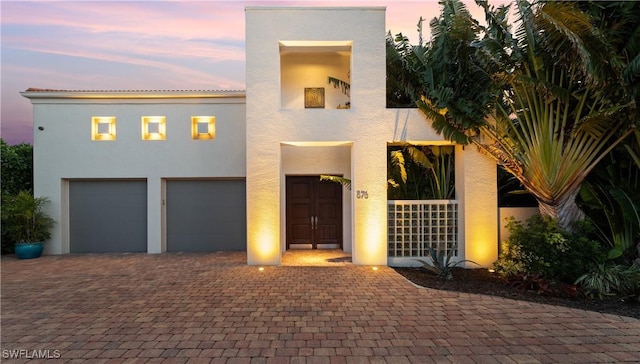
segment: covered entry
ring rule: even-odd
[[[69,182],[69,221],[70,253],[76,253],[147,252],[147,185],[146,180],[78,180]]]
[[[342,186],[336,182],[320,181],[320,175],[313,176],[286,176],[286,223],[287,249],[297,248],[328,249],[342,248]]]
[[[166,180],[166,221],[167,251],[174,252],[242,251],[246,249],[246,196],[245,180]]]

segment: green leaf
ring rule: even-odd
[[[329,181],[341,184],[346,188],[351,191],[351,181],[350,179],[339,176],[327,175],[320,175],[320,180],[323,181]]]

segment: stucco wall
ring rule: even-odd
[[[148,195],[148,252],[163,252],[162,202],[163,196],[163,178],[235,177],[244,178],[245,174],[245,149],[244,98],[230,99],[201,98],[159,99],[64,99],[64,92],[57,98],[38,98],[38,93],[25,96],[31,97],[34,105],[34,188],[36,195],[47,196],[52,200],[48,210],[57,223],[46,252],[50,254],[68,253],[69,249],[67,197],[68,179],[146,179]],[[116,141],[91,141],[91,116],[116,116]],[[216,140],[191,140],[191,116],[216,115]],[[141,116],[166,116],[166,141],[142,141]]]
[[[464,244],[464,248],[459,250],[465,254],[460,258],[474,261],[477,265],[469,263],[465,265],[470,268],[475,268],[479,266],[488,267],[497,259],[498,251],[498,218],[497,195],[497,180],[496,165],[494,161],[478,151],[476,147],[470,145],[465,147],[456,146],[456,197],[459,202],[460,211],[459,230],[459,238]]]
[[[343,94],[341,89],[337,89],[328,83],[328,77],[330,76],[344,81],[349,83],[350,56],[347,54],[332,55],[322,54],[318,54],[311,56],[307,54],[290,54],[281,56],[281,82],[282,104],[282,109],[304,109],[304,96],[303,91],[305,87],[321,87],[325,89],[325,108],[331,108],[335,109],[339,105],[343,106],[349,101],[349,97]]]
[[[279,145],[284,142],[301,142],[311,146],[318,142],[351,142],[351,174],[354,190],[368,190],[369,199],[357,199],[351,193],[353,214],[350,224],[353,228],[353,261],[360,264],[386,264],[386,251],[385,224],[381,224],[386,215],[386,144],[382,124],[378,122],[385,111],[385,67],[384,8],[343,8],[339,10],[328,8],[246,8],[247,62],[247,130],[256,132],[247,134],[247,190],[248,264],[279,264],[281,248],[285,241],[281,233],[281,181],[283,177],[282,155]],[[280,41],[352,41],[351,72],[351,110],[322,109],[282,109],[280,97]]]
[[[427,142],[434,144],[449,144],[437,135],[417,110],[385,108],[386,85],[385,20],[384,8],[298,8],[250,7],[246,9],[247,63],[247,196],[248,264],[279,264],[282,247],[285,243],[283,232],[282,182],[290,163],[279,146],[284,143],[310,147],[350,144],[350,166],[352,183],[350,224],[353,242],[352,258],[356,264],[383,265],[387,263],[386,214],[386,150],[388,142],[397,141]],[[282,95],[281,80],[289,70],[282,70],[279,44],[306,41],[312,46],[323,41],[351,43],[351,110],[336,110],[332,104],[325,109],[286,108],[290,95]],[[481,255],[483,263],[497,253],[497,209],[495,198],[495,164],[482,155],[457,158],[461,205],[469,207],[460,219],[474,225],[463,227],[463,236],[476,237],[480,228],[485,236],[481,240],[491,239],[492,253]],[[318,87],[316,79],[309,79],[306,86],[303,78],[296,86],[301,100],[304,87]],[[474,259],[479,250],[463,250],[466,259]],[[358,191],[366,191],[367,198],[358,198]]]

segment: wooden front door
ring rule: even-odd
[[[301,244],[315,249],[319,248],[342,248],[342,186],[338,183],[320,180],[319,176],[286,176],[286,218],[287,250],[291,244]]]

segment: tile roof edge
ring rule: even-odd
[[[31,87],[23,92],[58,92],[62,93],[66,92],[71,93],[187,93],[202,92],[213,93],[211,92],[229,93],[246,92],[246,90],[238,89],[184,89],[180,90],[176,89],[131,89],[109,90],[87,90],[79,89],[75,90],[69,89],[59,89],[39,88]]]

